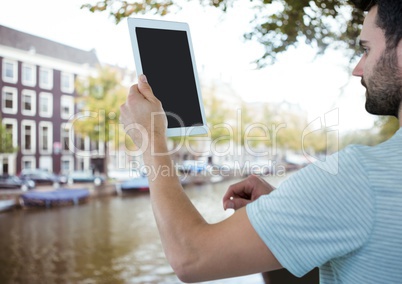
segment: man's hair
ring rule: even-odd
[[[402,0],[351,0],[356,7],[364,11],[369,11],[373,6],[378,5],[378,12],[376,22],[377,26],[383,30],[385,34],[387,48],[393,49],[397,47],[402,38]]]
[[[354,5],[355,6],[359,9],[365,11],[369,11],[373,6],[377,4],[377,0],[351,0],[351,1]]]

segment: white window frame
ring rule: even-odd
[[[32,166],[32,168],[26,168],[29,169],[35,169],[36,167],[36,158],[33,156],[23,156],[21,160],[21,167],[22,169],[26,169],[25,164],[27,162],[31,162]]]
[[[8,166],[8,170],[7,172],[3,171],[3,167],[0,167],[0,174],[3,174],[16,175],[16,168],[17,154],[15,153],[11,154],[0,154],[0,164],[3,165],[7,164]]]
[[[17,89],[12,87],[4,86],[2,90],[2,98],[1,96],[2,104],[2,111],[3,113],[12,114],[16,114],[18,110],[18,91]],[[6,93],[11,93],[12,97],[12,108],[10,108],[6,107]]]
[[[18,123],[17,119],[9,118],[4,118],[2,119],[2,123],[4,126],[8,125],[12,125],[12,145],[15,147],[19,146],[18,145]]]
[[[18,62],[13,60],[5,59],[3,59],[2,74],[2,78],[4,82],[6,82],[16,84],[18,81]],[[12,73],[13,73],[11,77],[7,76],[7,65],[10,64],[12,65]]]
[[[39,123],[39,150],[40,154],[50,154],[52,153],[53,145],[53,123],[49,121],[42,121],[40,122]],[[43,140],[44,136],[43,130],[45,126],[46,127],[48,128],[48,135],[47,139],[48,149],[44,149],[44,138]]]
[[[28,90],[26,89],[21,91],[21,113],[24,115],[30,116],[34,116],[36,113],[36,92],[32,90]],[[31,97],[31,110],[26,110],[25,107],[24,102],[25,104],[24,97],[25,96]]]
[[[62,156],[61,159],[61,174],[68,174],[68,173],[73,171],[74,169],[74,156]],[[63,162],[65,162],[66,160],[69,164],[69,168],[68,169],[64,169],[63,166]]]
[[[91,162],[90,164],[91,158],[88,156],[76,156],[76,170],[83,171],[90,171],[91,169]]]
[[[69,73],[65,72],[61,72],[60,79],[60,86],[61,90],[63,93],[72,94],[74,91],[74,74]]]
[[[31,64],[23,63],[22,66],[22,71],[21,80],[23,85],[32,87],[36,86],[36,66]],[[30,78],[26,78],[27,72],[31,72]]]
[[[45,117],[49,118],[53,116],[53,95],[50,93],[45,92],[41,92],[39,95],[39,114],[41,117]],[[43,112],[42,107],[42,98],[43,98],[46,97],[48,98],[48,110],[47,112]]]
[[[67,95],[62,95],[60,99],[60,114],[62,119],[70,119],[74,114],[74,97]],[[67,109],[68,107],[68,111],[66,114],[64,111],[65,106]]]
[[[32,120],[22,120],[21,123],[21,150],[22,154],[35,154],[36,152],[36,126],[36,122]],[[26,149],[25,140],[25,126],[30,126],[31,128],[31,134],[30,132],[31,140],[31,149]]]
[[[88,136],[85,136],[81,134],[77,133],[75,139],[76,142],[75,143],[76,145],[75,146],[78,152],[79,151],[88,151],[90,148],[90,140]],[[82,140],[83,145],[83,149],[80,148],[78,144],[79,140]]]
[[[74,153],[75,151],[75,147],[74,143],[75,139],[74,131],[72,125],[69,123],[62,123],[61,126],[60,138],[61,146],[61,152],[64,153]],[[67,134],[68,142],[68,149],[65,149],[65,145],[64,140],[65,136],[63,135],[67,132],[64,130],[68,130],[68,136]]]
[[[51,90],[53,87],[53,70],[49,68],[40,67],[39,76],[39,87],[43,89]],[[47,78],[47,82],[46,83],[43,79],[46,77]],[[45,76],[44,72],[46,72],[47,75]]]
[[[53,172],[53,161],[52,156],[40,156],[39,159],[39,167],[40,169],[44,169],[48,171],[49,172]]]

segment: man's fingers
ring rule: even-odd
[[[244,198],[250,195],[252,191],[253,187],[248,178],[246,179],[241,181],[237,183],[230,185],[227,191],[223,197],[223,201],[230,199],[232,197],[236,196],[240,197],[239,196]]]
[[[151,101],[155,100],[156,98],[153,93],[151,86],[148,83],[146,76],[143,74],[139,76],[138,81],[138,89],[141,94],[147,99]]]
[[[129,90],[129,94],[128,95],[129,97],[134,96],[138,94],[139,94],[138,85],[139,84],[135,84],[131,86]]]
[[[139,96],[148,100],[148,101],[155,102],[157,101],[157,99],[154,95],[151,87],[148,83],[146,78],[145,75],[140,75],[138,79],[138,84],[135,84],[130,87],[129,93],[128,97],[134,98]]]
[[[224,209],[224,210],[231,209],[237,210],[245,206],[249,203],[250,203],[250,200],[245,199],[241,198],[234,198],[232,199],[226,200],[223,205]]]
[[[232,197],[234,196],[232,195],[238,195],[236,194],[244,192],[245,185],[245,181],[243,179],[243,181],[230,185],[228,189],[223,198],[223,200],[226,200]]]

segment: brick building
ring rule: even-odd
[[[0,173],[18,174],[23,168],[41,168],[56,173],[65,173],[74,169],[83,170],[98,168],[102,172],[102,155],[87,157],[78,155],[69,150],[71,143],[78,143],[86,150],[96,150],[103,146],[98,143],[92,143],[86,138],[78,137],[70,130],[72,126],[69,120],[76,111],[75,96],[75,78],[96,75],[99,60],[94,50],[86,51],[12,29],[0,25],[0,104],[2,123],[12,136],[13,144],[18,147],[18,152],[11,154],[0,154]]]

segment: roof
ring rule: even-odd
[[[94,67],[100,63],[94,49],[87,51],[69,46],[53,41],[16,30],[0,25],[0,45],[6,46],[26,51],[30,51],[34,50],[36,54],[47,56],[79,64],[88,64]]]

